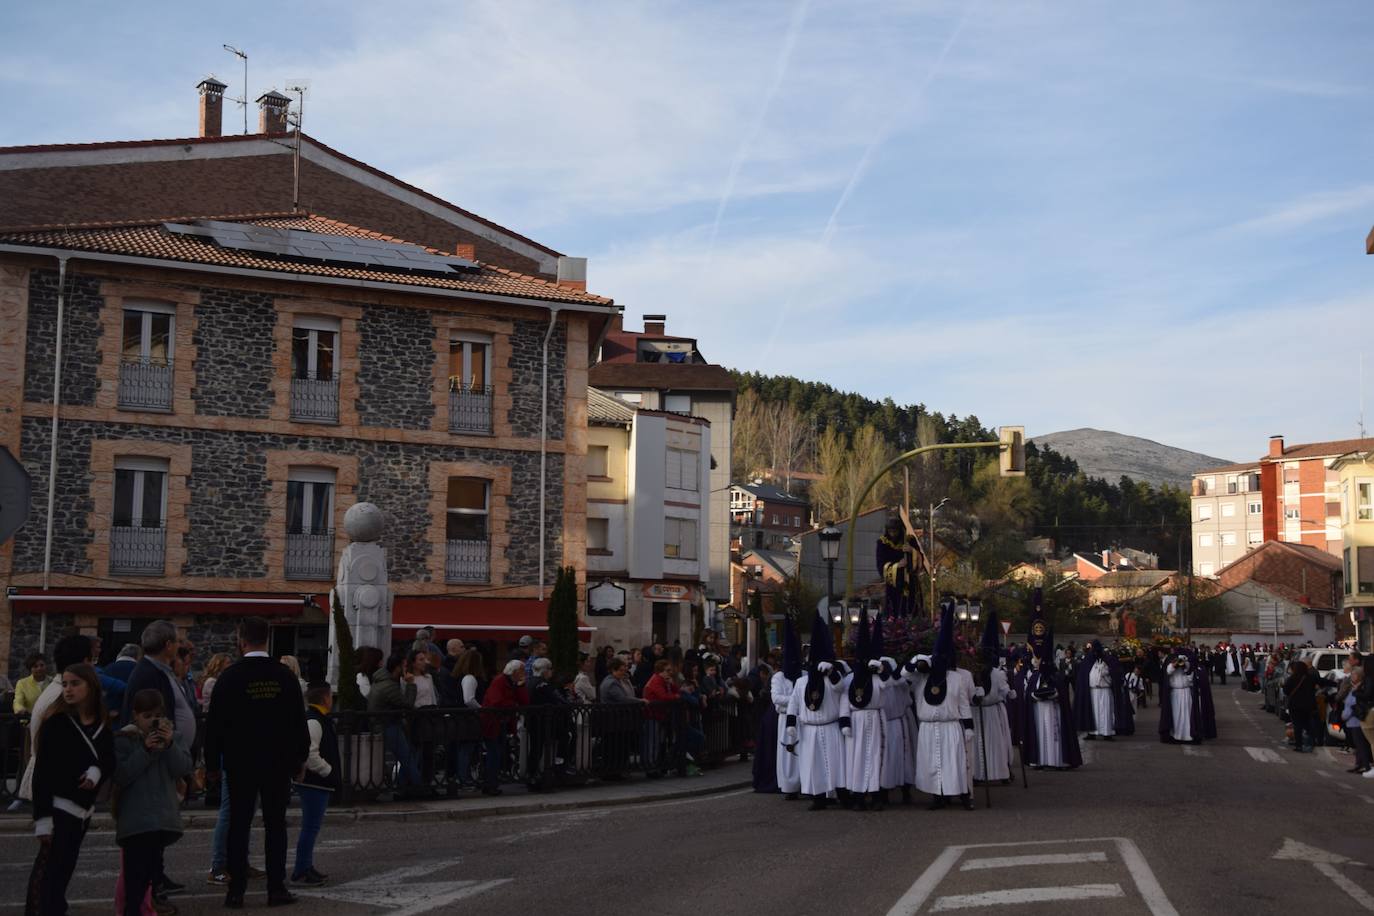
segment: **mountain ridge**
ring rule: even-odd
[[[1030,441],[1048,447],[1074,460],[1085,474],[1114,482],[1124,476],[1156,486],[1167,484],[1185,489],[1189,487],[1192,474],[1199,470],[1233,463],[1228,460],[1171,446],[1152,440],[1112,431],[1086,428],[1060,431],[1031,437]]]

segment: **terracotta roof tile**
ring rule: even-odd
[[[313,276],[352,279],[405,286],[460,291],[560,302],[610,306],[613,300],[508,269],[482,264],[480,271],[449,276],[432,276],[377,269],[282,260],[262,253],[220,247],[203,238],[170,232],[160,222],[129,225],[72,225],[0,231],[0,243],[136,256],[168,261],[270,271],[308,279]],[[252,214],[212,217],[220,221],[233,221],[273,228],[302,230],[322,234],[416,244],[316,214]],[[421,245],[435,254],[452,254]],[[207,217],[181,217],[186,222]]]
[[[736,385],[729,371],[722,366],[711,364],[635,363],[614,363],[600,362],[588,370],[588,383],[604,388],[626,387],[689,390],[705,390],[736,391]]]
[[[1374,438],[1335,440],[1286,446],[1281,459],[1265,457],[1262,461],[1270,461],[1322,457],[1332,457],[1354,451],[1365,451],[1374,449]]]

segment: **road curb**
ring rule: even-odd
[[[552,797],[512,804],[481,806],[456,801],[443,807],[425,808],[409,808],[385,805],[374,807],[331,810],[327,814],[331,823],[348,822],[363,823],[457,821],[496,817],[615,807],[707,796],[752,787],[752,779],[741,779],[718,785],[604,798]],[[218,810],[199,809],[182,813],[183,829],[209,829],[216,825]],[[25,815],[0,816],[0,835],[19,835],[32,833],[32,820]],[[90,830],[109,830],[114,826],[112,817],[104,812],[93,816]],[[287,812],[288,825],[300,821],[300,809],[292,807]]]

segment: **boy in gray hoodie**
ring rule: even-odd
[[[177,781],[192,771],[192,761],[187,750],[173,739],[173,726],[167,718],[162,693],[154,688],[136,693],[131,702],[131,723],[115,735],[115,800],[116,838],[123,851],[125,876],[123,910],[124,916],[140,916],[142,903],[149,888],[162,872],[164,849],[181,837],[182,831]],[[161,904],[158,908],[160,916],[174,916],[176,908]]]

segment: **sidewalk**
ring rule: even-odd
[[[328,815],[330,821],[387,822],[464,820],[495,816],[618,806],[707,795],[748,788],[752,786],[752,764],[733,762],[707,771],[699,778],[669,776],[654,780],[638,775],[629,777],[625,782],[610,782],[541,793],[528,791],[523,785],[503,786],[504,795],[497,797],[468,793],[457,798],[360,804],[345,808],[330,808]],[[183,825],[186,830],[213,828],[218,812],[196,805],[182,810]],[[28,811],[16,814],[0,813],[0,835],[32,832],[32,820]],[[93,816],[90,830],[110,830],[113,826],[109,813],[102,811]],[[293,805],[288,811],[288,824],[299,821],[301,810]]]

